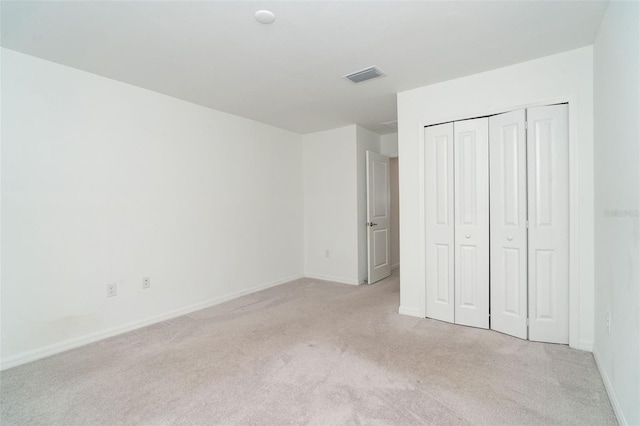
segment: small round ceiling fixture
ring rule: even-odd
[[[268,10],[259,10],[255,13],[255,17],[257,21],[263,24],[270,24],[274,22],[275,20],[275,14],[272,12]]]

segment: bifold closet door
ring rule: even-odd
[[[454,210],[455,224],[454,228],[455,256],[454,264],[455,274],[455,323],[469,326],[489,328],[489,173],[488,144],[488,118],[480,118],[454,122]]]
[[[527,339],[527,230],[526,226],[527,212],[527,167],[525,131],[525,110],[520,110],[489,117],[490,196],[491,292],[490,296],[491,308],[491,329],[524,339]]]
[[[426,317],[454,323],[454,205],[453,122],[425,128],[425,220],[426,242]]]
[[[569,183],[568,166],[568,105],[557,105],[531,108],[527,110],[528,168],[529,267],[529,340],[569,344],[569,255],[568,251],[569,223],[568,187]]]

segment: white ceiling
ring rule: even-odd
[[[301,133],[308,133],[356,123],[382,134],[392,132],[380,123],[395,120],[397,92],[593,44],[607,2],[585,1],[443,1],[347,1],[119,1],[75,1],[67,2],[1,1],[2,43],[5,47],[213,108]],[[355,85],[341,76],[372,65],[379,67],[387,76]],[[273,25],[261,25],[253,17],[255,10],[270,9],[277,15]]]

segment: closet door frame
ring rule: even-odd
[[[425,251],[426,247],[425,230],[426,196],[425,198],[424,128],[432,125],[499,114],[515,110],[564,103],[568,103],[569,115],[568,120],[569,142],[569,314],[569,346],[588,351],[592,350],[592,341],[580,341],[580,290],[581,286],[580,267],[580,245],[578,229],[581,222],[580,207],[579,143],[578,134],[578,122],[580,117],[578,113],[578,107],[585,107],[578,100],[576,96],[570,95],[536,100],[535,102],[504,105],[484,110],[475,110],[471,113],[431,118],[424,117],[415,128],[418,146],[418,171],[417,175],[419,192],[418,207],[418,224],[419,246],[418,261],[421,266],[419,279],[424,284],[422,293],[423,307],[415,310],[400,307],[400,313],[418,317],[426,317],[426,270]],[[404,161],[413,161],[409,159]]]

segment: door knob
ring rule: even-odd
[[[367,222],[366,225],[370,227],[377,226],[378,224],[371,222]]]
[[[471,235],[470,234],[466,234],[465,237],[466,239],[470,239]]]
[[[512,241],[513,239],[513,237],[512,236],[508,236],[507,239],[508,241]]]

